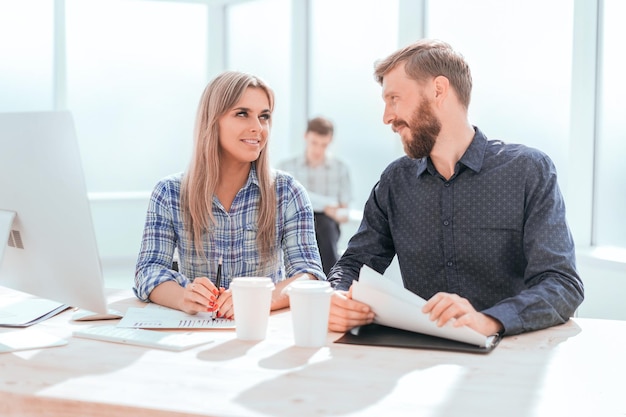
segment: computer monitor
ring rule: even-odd
[[[80,154],[72,117],[69,112],[28,112],[24,113],[0,113],[0,285],[33,295],[104,315],[108,313],[104,289],[103,277],[82,167]]]

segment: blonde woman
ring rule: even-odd
[[[141,247],[136,267],[134,292],[138,298],[193,314],[203,311],[216,311],[219,317],[233,318],[234,314],[229,286],[232,278],[240,276],[270,276],[276,284],[272,301],[272,310],[288,306],[288,297],[281,295],[281,290],[293,280],[306,274],[309,279],[325,279],[316,242],[312,208],[305,189],[288,174],[271,170],[267,151],[274,104],[274,93],[267,84],[253,75],[237,72],[226,72],[213,79],[204,90],[198,109],[194,135],[194,148],[191,162],[186,172],[164,178],[156,185],[149,203]],[[215,286],[220,259],[222,264],[220,289]],[[178,271],[172,268],[175,248],[178,252]]]

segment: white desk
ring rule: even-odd
[[[626,322],[575,318],[564,325],[537,332],[505,338],[493,352],[488,355],[334,344],[340,333],[329,333],[327,346],[317,349],[293,347],[290,312],[282,311],[272,315],[267,339],[257,343],[237,341],[233,330],[213,331],[216,342],[178,353],[70,337],[74,329],[87,325],[69,321],[71,313],[67,312],[36,326],[69,338],[69,345],[0,355],[0,416],[134,416],[167,417],[188,416],[263,416],[286,417],[326,416],[412,416],[427,417],[486,416],[529,417],[565,416],[606,417],[626,415],[626,358]],[[112,307],[119,310],[140,304],[127,290],[111,294]],[[0,288],[0,299],[8,290]]]

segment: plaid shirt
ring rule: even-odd
[[[288,174],[276,172],[275,183],[277,203],[276,230],[276,247],[280,249],[277,261],[263,267],[256,244],[258,207],[260,192],[254,163],[247,182],[236,196],[228,213],[214,195],[212,209],[216,224],[210,235],[205,235],[204,250],[208,263],[203,257],[194,255],[194,246],[188,235],[186,226],[183,222],[180,201],[182,173],[164,178],[156,185],[149,203],[141,247],[136,265],[134,293],[140,299],[146,302],[153,288],[166,281],[175,281],[184,287],[197,277],[205,276],[215,280],[219,258],[223,257],[222,274],[222,286],[228,288],[233,277],[244,276],[269,276],[276,282],[301,273],[309,273],[322,280],[326,279],[322,269],[315,234],[313,214],[306,191]],[[175,248],[179,256],[179,272],[171,270]]]
[[[315,167],[310,167],[307,163],[305,155],[300,155],[283,161],[277,165],[278,169],[288,172],[296,178],[306,189],[310,198],[314,212],[323,212],[326,205],[348,205],[352,197],[351,191],[351,181],[347,164],[337,158],[327,155],[322,164]]]

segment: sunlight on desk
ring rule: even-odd
[[[487,355],[454,352],[365,346],[333,343],[341,334],[329,332],[326,345],[318,349],[294,347],[290,311],[282,310],[271,315],[266,339],[259,342],[244,342],[236,339],[234,330],[206,330],[214,340],[208,344],[176,352],[71,337],[72,332],[89,324],[71,321],[68,311],[35,326],[70,341],[66,346],[0,355],[0,416],[33,416],[43,409],[52,417],[82,417],[89,415],[172,417],[206,416],[277,417],[339,416],[346,417],[417,416],[423,417],[490,416],[499,413],[508,417],[581,416],[623,417],[626,413],[621,384],[614,384],[606,375],[626,375],[626,365],[621,351],[626,344],[626,322],[605,320],[574,319],[563,325],[536,332],[504,338],[498,347]],[[110,292],[114,307],[122,311],[142,304],[127,290]]]
[[[465,367],[458,365],[436,365],[422,370],[414,371],[400,378],[394,391],[394,395],[398,398],[386,398],[376,405],[391,409],[402,405],[397,403],[400,397],[404,403],[403,408],[409,409],[414,408],[421,410],[420,416],[434,416],[437,409],[443,404],[449,401],[454,401],[454,396],[458,385],[462,384],[464,379],[468,372]],[[428,414],[421,414],[427,410]]]

